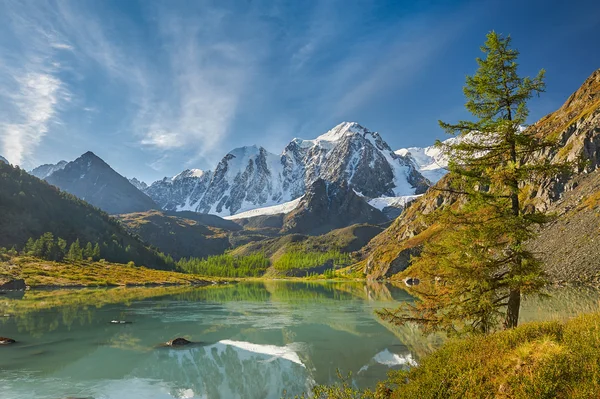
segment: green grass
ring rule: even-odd
[[[0,258],[0,280],[24,279],[26,284],[31,287],[49,286],[56,287],[72,287],[131,286],[154,285],[176,285],[207,284],[212,283],[199,275],[165,271],[123,264],[112,263],[101,261],[97,262],[86,260],[70,262],[54,262],[28,256],[18,256],[14,257],[3,255]]]

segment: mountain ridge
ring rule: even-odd
[[[313,182],[320,178],[330,182],[346,181],[354,190],[368,197],[413,195],[423,193],[431,183],[419,173],[417,166],[411,157],[396,154],[377,132],[373,132],[354,122],[344,122],[313,140],[294,139],[284,148],[281,154],[276,155],[257,145],[236,148],[226,154],[213,171],[202,171],[201,175],[195,176],[186,171],[172,178],[164,178],[153,183],[144,191],[164,210],[187,210],[229,216],[259,208],[278,205],[294,200],[302,196]]]

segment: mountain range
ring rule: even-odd
[[[212,214],[224,217],[245,217],[250,210],[255,216],[279,210],[282,214],[292,211],[316,181],[321,180],[327,184],[346,187],[371,206],[394,218],[416,195],[420,195],[445,172],[443,160],[436,148],[412,148],[393,151],[380,135],[354,122],[344,122],[313,140],[293,139],[278,156],[259,146],[248,146],[235,149],[226,154],[213,170],[188,169],[171,178],[166,177],[149,185],[134,178],[127,179],[120,175],[93,153],[89,152],[74,161],[43,165],[34,169],[30,173],[112,214],[147,211],[154,208],[169,211],[189,211]]]
[[[297,199],[304,195],[308,187],[318,179],[337,183],[345,181],[349,187],[364,197],[373,198],[384,196],[393,197],[422,194],[431,183],[418,171],[419,167],[412,157],[395,153],[378,133],[369,130],[354,122],[345,122],[313,140],[293,139],[278,156],[259,146],[251,146],[234,149],[219,162],[214,171],[186,170],[172,178],[165,178],[152,184],[144,190],[160,207],[166,210],[186,210],[228,216],[258,208],[280,205]]]

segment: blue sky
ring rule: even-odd
[[[191,168],[211,169],[232,148],[256,143],[278,154],[293,137],[313,138],[343,121],[356,121],[380,134],[394,148],[429,145],[445,135],[437,126],[437,119],[451,121],[466,117],[462,92],[465,75],[475,72],[475,59],[489,30],[512,34],[514,46],[521,51],[521,73],[533,76],[541,67],[547,70],[547,92],[531,102],[531,122],[558,107],[600,64],[600,2],[596,1],[352,1],[348,0],[296,1],[137,1],[131,0],[93,1],[0,0],[0,154],[27,169],[41,164],[73,159],[90,149],[125,176],[151,181]]]

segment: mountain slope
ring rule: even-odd
[[[67,162],[63,160],[58,162],[57,164],[45,164],[37,167],[29,172],[31,174],[41,179],[45,179],[55,172],[63,169],[67,164]]]
[[[371,206],[361,197],[356,194],[346,181],[338,183],[329,183],[319,178],[309,188],[307,192],[294,210],[285,215],[282,231],[283,234],[297,233],[313,235],[318,235],[326,233],[332,230],[356,224],[366,223],[375,225],[387,222],[387,219],[382,212]]]
[[[194,210],[194,207],[203,196],[212,178],[212,171],[204,171],[197,169],[186,170],[171,178],[165,178],[155,182],[143,191],[154,200],[159,205],[161,209],[169,211]]]
[[[0,156],[0,162],[2,162],[6,164],[10,164],[4,157]]]
[[[220,162],[213,173],[207,172],[200,175],[184,171],[185,180],[178,176],[153,183],[145,192],[165,210],[189,210],[227,216],[259,208],[279,205],[300,198],[311,184],[320,178],[331,183],[346,182],[350,188],[368,197],[415,195],[425,191],[430,184],[419,172],[411,157],[395,154],[380,135],[352,122],[345,122],[313,140],[293,139],[279,155],[271,154],[262,147],[254,146],[238,148],[227,154]]]
[[[118,218],[130,232],[139,236],[146,242],[156,247],[163,253],[167,253],[176,259],[184,257],[197,257],[201,258],[224,253],[230,246],[228,235],[229,231],[203,225],[197,221],[178,216],[168,215],[159,211],[142,212],[118,215]]]
[[[22,170],[0,162],[0,225],[0,247],[22,246],[30,237],[37,238],[47,231],[70,242],[78,239],[83,243],[89,242],[98,243],[102,246],[101,256],[110,261],[126,263],[131,260],[138,264],[153,268],[164,268],[168,266],[155,252],[147,248],[139,239],[132,236],[123,229],[120,224],[105,213],[70,194],[63,192]]]
[[[91,152],[87,152],[80,157],[64,166],[64,168],[56,171],[49,176],[45,180],[61,189],[70,193],[111,214],[126,213],[156,209],[157,205],[148,196],[137,189],[124,177],[119,174],[101,159]]]
[[[557,224],[566,223],[572,217],[574,208],[564,205],[568,192],[584,184],[592,187],[600,161],[600,70],[596,70],[584,83],[565,103],[560,109],[548,115],[529,127],[529,131],[542,137],[560,139],[561,148],[535,155],[553,161],[582,159],[583,161],[572,172],[547,181],[529,194],[529,203],[539,209],[554,210],[561,214]],[[419,252],[420,246],[436,232],[436,225],[426,225],[421,215],[427,214],[441,206],[455,202],[456,198],[444,191],[436,190],[448,185],[448,175],[442,179],[423,196],[418,199],[387,229],[375,238],[363,249],[361,265],[366,273],[373,278],[393,275],[405,269],[410,263],[410,256]],[[555,243],[546,245],[539,241],[530,244],[544,250],[546,259],[552,262],[546,265],[551,278],[585,280],[582,270],[595,268],[595,264],[591,257],[583,257],[577,269],[569,264],[569,260],[563,257],[558,265],[558,258],[547,257],[550,254],[574,249],[564,247],[565,243],[594,236],[577,216],[582,228],[564,229],[572,237],[563,236],[564,232],[553,230],[555,239],[547,241]],[[591,189],[583,198],[594,198],[595,189]],[[550,239],[551,235],[544,230],[541,236]],[[566,272],[571,268],[579,272]],[[579,237],[578,229],[582,232],[583,237]],[[564,270],[558,275],[557,268]]]

